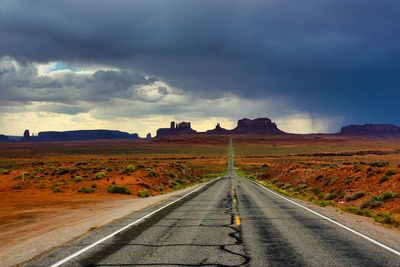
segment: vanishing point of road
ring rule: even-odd
[[[325,218],[321,217],[250,181],[235,175],[232,151],[232,142],[230,142],[229,158],[227,175],[209,183],[184,196],[131,215],[99,229],[27,264],[27,266],[240,266],[400,266],[400,256],[396,252],[378,245]]]

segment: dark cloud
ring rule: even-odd
[[[27,66],[24,74],[12,79],[13,84],[8,84],[9,79],[0,87],[12,100],[23,97],[10,88],[16,83],[18,88],[28,87],[35,92],[41,91],[42,100],[69,103],[77,99],[103,101],[110,97],[123,98],[129,95],[131,85],[152,83],[148,75],[205,98],[217,98],[230,91],[245,98],[259,98],[280,95],[296,99],[292,109],[343,116],[352,122],[390,122],[399,124],[400,74],[400,35],[398,13],[400,6],[399,1],[319,1],[315,0],[289,1],[165,1],[160,0],[134,1],[22,1],[4,0],[0,5],[0,56],[9,56],[18,60]],[[36,70],[29,68],[30,62],[43,62],[62,61],[80,65],[100,64],[115,67],[124,71],[100,71],[88,78],[72,75],[63,81],[44,78],[29,79]],[[26,101],[37,101],[36,93],[25,93]],[[141,99],[152,101],[157,98],[142,95]],[[49,99],[44,99],[45,92]]]

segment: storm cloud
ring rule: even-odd
[[[400,124],[400,49],[400,32],[398,14],[400,3],[396,1],[252,1],[34,1],[5,1],[0,2],[0,55],[3,59],[0,68],[0,83],[2,109],[15,107],[19,103],[37,104],[35,110],[43,106],[43,111],[70,114],[93,111],[93,116],[106,117],[127,112],[121,108],[121,100],[128,107],[135,104],[137,116],[163,114],[177,118],[205,118],[210,116],[233,119],[242,113],[246,116],[267,116],[277,120],[284,118],[295,119],[301,114],[306,118],[332,118],[335,123],[325,127],[325,131],[337,131],[340,123],[359,123],[372,122]],[[38,64],[47,64],[52,62],[64,62],[80,70],[95,69],[89,72],[55,71],[45,75],[38,73]],[[244,103],[265,103],[250,107],[240,106],[244,112],[234,112],[229,106],[235,99]],[[220,106],[203,109],[206,104]]]

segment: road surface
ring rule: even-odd
[[[290,202],[248,180],[235,175],[233,163],[232,149],[230,149],[227,175],[203,187],[185,198],[171,201],[168,207],[157,206],[118,221],[110,226],[99,229],[88,235],[27,264],[29,266],[48,265],[63,266],[400,266],[400,256]],[[151,212],[155,213],[138,223],[116,234],[115,231]],[[108,234],[109,238],[89,248],[95,242]]]

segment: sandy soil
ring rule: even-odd
[[[198,186],[198,184],[181,190],[162,195],[142,199],[138,198],[122,199],[116,200],[115,196],[104,197],[96,199],[82,197],[79,199],[67,200],[64,198],[55,199],[54,196],[49,197],[49,201],[43,201],[34,206],[29,205],[30,210],[23,207],[27,203],[21,203],[21,209],[16,211],[14,215],[17,220],[11,220],[7,218],[5,223],[0,222],[0,266],[6,266],[13,265],[24,262],[44,252],[61,245],[96,228],[100,227],[127,215],[168,199],[175,196],[184,194]],[[6,207],[2,204],[1,209]]]

